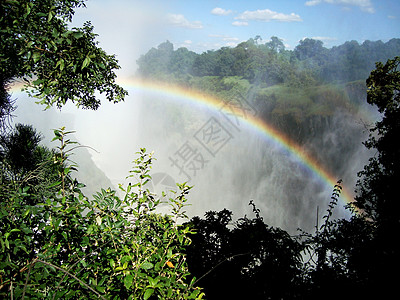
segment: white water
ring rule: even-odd
[[[20,93],[15,94],[18,98],[16,116],[14,122],[34,125],[45,137],[45,142],[48,146],[52,137],[51,129],[66,126],[66,129],[76,131],[75,137],[81,144],[93,147],[96,151],[90,150],[94,163],[107,175],[116,187],[118,183],[122,183],[132,166],[131,161],[136,157],[134,153],[142,147],[155,152],[156,161],[152,173],[157,180],[155,190],[170,189],[171,181],[182,182],[189,180],[185,172],[190,176],[189,185],[195,185],[188,198],[191,205],[188,209],[189,216],[202,215],[207,211],[226,208],[234,211],[234,218],[242,217],[246,214],[253,218],[249,201],[253,199],[268,225],[275,226],[294,232],[299,227],[310,231],[317,222],[317,206],[321,218],[329,202],[333,187],[327,185],[305,168],[294,158],[283,153],[277,145],[270,145],[259,134],[243,126],[240,131],[236,131],[215,112],[211,112],[195,104],[185,105],[181,102],[168,101],[134,91],[130,91],[130,95],[124,103],[117,104],[103,103],[98,111],[79,110],[68,104],[61,112],[54,109],[45,111],[31,99]],[[349,189],[353,190],[357,171],[361,170],[367,159],[366,152],[361,145],[346,163],[349,168],[345,173],[339,175]],[[202,135],[211,120],[218,121],[225,127],[225,139],[215,146],[204,147],[201,143]],[[326,141],[319,141],[321,145],[335,143],[335,139],[343,138],[344,133],[332,131],[326,134]],[[342,207],[344,203],[340,202],[337,211],[339,216],[347,216]],[[179,169],[183,159],[187,159],[185,169]],[[342,151],[331,147],[320,151]]]

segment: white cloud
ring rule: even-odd
[[[186,19],[183,15],[179,14],[168,14],[167,16],[168,22],[172,25],[177,27],[181,27],[191,29],[200,29],[204,27],[200,21],[192,21],[192,22]]]
[[[219,15],[222,16],[231,14],[232,12],[231,10],[227,10],[222,8],[217,7],[213,9],[212,8],[211,13],[215,15]]]
[[[237,46],[238,43],[236,42],[228,42],[224,45],[227,47],[232,47],[232,48]]]
[[[374,13],[376,11],[375,10],[371,1],[372,0],[309,0],[311,1],[306,1],[305,4],[307,6],[312,6],[317,5],[323,2],[331,4],[343,5],[348,6],[348,5],[352,6],[356,6],[360,8],[363,11],[370,13]]]
[[[334,37],[315,36],[313,37],[311,37],[311,39],[323,41],[334,41],[338,39]]]
[[[248,22],[242,21],[235,21],[231,24],[234,26],[248,26]]]
[[[307,6],[313,6],[321,3],[321,0],[310,0],[312,1],[308,1],[304,4]]]
[[[240,39],[236,37],[226,36],[228,35],[213,34],[209,34],[209,37],[212,37],[220,39],[227,42],[236,42],[240,41]]]
[[[247,11],[246,11],[241,14],[237,17],[235,19],[247,21],[250,20],[262,21],[267,22],[271,21],[292,22],[297,22],[302,21],[302,20],[299,15],[298,15],[294,13],[288,14],[279,13],[268,9],[263,9],[265,10]]]
[[[240,39],[235,37],[225,37],[224,36],[223,41],[231,42],[235,42],[235,43],[239,41],[240,41]]]
[[[184,40],[184,41],[179,43],[175,43],[177,48],[181,48],[182,47],[187,48],[191,48],[191,47],[193,44],[194,43],[190,40]]]

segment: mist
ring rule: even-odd
[[[329,202],[333,187],[328,185],[304,166],[298,158],[282,150],[280,145],[272,143],[258,132],[246,125],[245,119],[240,121],[240,131],[230,127],[220,112],[192,102],[184,102],[171,96],[165,97],[136,90],[129,90],[130,95],[125,102],[117,104],[103,103],[98,111],[80,110],[69,104],[60,111],[53,108],[45,111],[31,99],[21,93],[14,94],[18,97],[14,123],[32,124],[44,137],[43,143],[50,147],[57,147],[52,140],[52,130],[64,126],[70,131],[75,131],[73,138],[83,145],[90,147],[85,150],[90,155],[84,155],[77,150],[72,160],[85,167],[91,166],[90,162],[83,162],[80,157],[93,162],[91,167],[98,168],[97,172],[104,173],[104,180],[93,183],[85,192],[93,192],[111,183],[116,190],[119,183],[124,183],[132,164],[136,151],[143,147],[149,152],[153,150],[156,158],[152,172],[154,183],[149,187],[160,195],[162,190],[167,191],[176,188],[173,182],[187,182],[194,186],[188,198],[190,205],[187,209],[189,217],[200,215],[211,210],[218,211],[225,208],[233,211],[235,219],[247,215],[252,217],[251,207],[247,204],[253,199],[267,224],[295,233],[297,229],[310,230],[320,221]],[[365,149],[361,142],[368,136],[362,121],[349,114],[338,112],[333,117],[328,131],[324,132],[323,140],[310,138],[307,142],[307,147],[320,155],[319,159],[332,175],[343,180],[343,185],[351,192],[354,188],[358,171],[362,169],[370,154]],[[211,153],[199,143],[201,129],[211,120],[216,120],[222,124],[226,130],[229,138]],[[178,159],[190,155],[190,150],[198,158],[193,161],[192,168],[180,169]],[[340,201],[335,212],[336,217],[349,217],[349,212],[344,209],[345,202]],[[90,174],[79,178],[83,182],[88,184]],[[167,212],[167,207],[161,206],[161,212]]]
[[[282,146],[271,143],[259,133],[247,126],[244,119],[239,131],[224,123],[227,138],[211,153],[199,143],[199,131],[211,120],[225,121],[220,114],[195,103],[185,103],[179,100],[129,89],[129,95],[124,103],[112,104],[103,101],[98,111],[80,110],[70,103],[60,110],[53,108],[46,111],[23,93],[14,93],[18,107],[14,114],[13,122],[33,125],[44,137],[44,144],[50,147],[57,147],[52,141],[52,130],[64,126],[70,131],[75,131],[74,138],[82,145],[88,146],[85,160],[91,160],[100,173],[104,173],[104,180],[88,190],[107,188],[104,184],[111,183],[116,190],[119,183],[123,183],[131,167],[136,151],[143,147],[155,153],[156,160],[153,166],[154,190],[159,193],[175,187],[172,182],[186,182],[194,187],[188,197],[190,205],[187,209],[189,216],[202,215],[208,211],[226,208],[233,211],[235,218],[253,215],[249,203],[252,199],[268,225],[276,226],[293,233],[299,228],[310,231],[319,222],[329,203],[333,187],[328,185],[302,165],[298,158],[282,150]],[[140,9],[128,11],[124,9],[126,1],[110,2],[88,3],[89,10],[79,9],[71,26],[80,26],[86,20],[91,20],[99,35],[100,46],[110,53],[116,53],[122,67],[118,72],[120,77],[132,76],[137,71],[136,60],[151,48],[163,41],[174,38],[163,16],[163,6],[153,10],[151,6],[140,3]],[[323,132],[323,136],[309,137],[305,145],[332,176],[343,180],[343,184],[351,193],[357,180],[357,172],[361,170],[371,155],[362,144],[368,135],[365,125],[372,122],[376,116],[373,112],[367,111],[368,119],[361,113],[370,109],[362,105],[357,112],[334,112]],[[181,149],[189,146],[203,157],[197,156],[197,167],[187,176],[174,162]],[[340,201],[335,211],[336,217],[349,217],[349,212],[344,209],[344,202]],[[75,160],[79,161],[79,149]],[[365,97],[360,101],[366,103]]]
[[[310,230],[319,222],[328,206],[333,188],[312,172],[294,155],[283,150],[281,145],[272,142],[263,135],[246,125],[245,120],[240,120],[240,131],[234,130],[219,112],[209,110],[197,104],[182,103],[173,99],[158,98],[147,95],[140,99],[140,127],[137,138],[140,145],[154,151],[157,159],[152,173],[165,178],[172,178],[176,182],[187,182],[194,187],[189,197],[191,206],[187,208],[190,216],[201,215],[210,210],[218,211],[226,208],[234,211],[234,217],[253,216],[248,202],[253,199],[267,224],[285,229],[293,233],[299,228]],[[343,180],[343,185],[352,193],[357,179],[357,172],[361,170],[371,155],[362,144],[368,135],[363,121],[352,114],[339,111],[331,119],[328,131],[324,131],[323,138],[310,138],[306,143],[307,148],[319,154],[319,161],[335,178]],[[211,120],[217,120],[231,136],[209,151],[201,145],[199,135]],[[335,216],[347,218],[351,214],[343,208],[346,203],[342,200],[335,211]],[[167,181],[158,183],[157,190],[168,189],[169,185]],[[182,165],[185,158],[193,163],[187,163],[185,170]]]

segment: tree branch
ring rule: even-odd
[[[227,261],[237,257],[240,256],[248,255],[251,252],[246,252],[248,253],[242,253],[231,256],[226,258],[221,261],[216,265],[200,277],[192,284],[194,285],[199,281],[210,273],[215,269],[221,265],[223,263]]]
[[[44,260],[37,259],[36,261],[52,267],[60,271],[64,272],[64,273],[78,281],[79,283],[83,285],[88,289],[94,293],[100,298],[104,300],[106,300],[106,298],[105,298],[92,288],[87,284],[74,275],[60,267],[57,266],[51,263],[43,261]]]

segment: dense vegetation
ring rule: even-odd
[[[101,104],[94,92],[106,93],[107,100],[117,102],[123,100],[127,92],[115,83],[116,74],[114,72],[119,66],[115,56],[106,54],[104,50],[97,46],[96,35],[93,31],[93,26],[88,22],[81,28],[68,28],[68,23],[72,20],[74,9],[85,5],[85,0],[70,0],[60,1],[54,0],[34,1],[23,0],[19,1],[1,1],[0,30],[2,41],[0,45],[0,86],[4,87],[12,78],[21,78],[29,89],[30,94],[40,99],[40,104],[62,106],[69,100],[82,107],[95,109]]]
[[[69,100],[84,108],[96,109],[100,104],[96,92],[105,93],[108,100],[115,102],[123,100],[127,93],[115,83],[116,74],[114,70],[119,68],[115,56],[107,54],[97,45],[91,24],[86,22],[82,28],[67,28],[76,7],[84,6],[84,0],[7,1],[1,1],[0,26],[1,37],[0,52],[1,124],[0,157],[0,297],[12,299],[85,299],[90,298],[127,299],[148,298],[171,299],[197,299],[202,297],[201,290],[193,287],[182,250],[189,243],[191,230],[187,226],[177,225],[177,219],[185,216],[183,210],[189,188],[183,183],[175,197],[170,199],[171,216],[161,216],[153,213],[159,202],[146,188],[149,178],[148,174],[153,157],[142,148],[129,176],[131,183],[126,187],[120,186],[124,198],[119,198],[114,190],[104,188],[88,199],[82,192],[83,185],[71,176],[77,166],[68,159],[75,149],[81,147],[69,138],[70,133],[63,128],[54,131],[54,138],[59,144],[55,151],[40,146],[41,137],[30,125],[17,124],[13,130],[6,121],[15,106],[8,92],[8,82],[21,78],[29,89],[28,93],[38,98],[41,104],[61,107]]]
[[[173,44],[167,41],[152,49],[138,59],[138,74],[147,78],[175,83],[226,99],[231,99],[240,93],[252,100],[269,120],[289,118],[299,127],[306,131],[306,122],[313,117],[324,117],[332,114],[336,107],[349,109],[349,106],[365,101],[365,81],[377,62],[384,62],[400,53],[400,39],[392,39],[386,43],[367,41],[360,44],[354,40],[328,49],[324,47],[321,41],[310,39],[301,40],[294,50],[286,50],[281,40],[275,36],[267,43],[259,43],[259,37],[241,43],[233,48],[227,47],[198,54],[184,48],[174,49]],[[303,132],[305,137],[310,132]]]
[[[180,81],[190,85],[196,77],[215,76],[219,77],[236,76],[246,79],[250,83],[256,83],[263,86],[270,86],[276,84],[283,84],[293,87],[304,87],[318,83],[349,82],[367,78],[369,74],[374,68],[377,61],[383,62],[397,55],[400,49],[400,39],[392,39],[385,43],[381,41],[364,41],[361,45],[356,41],[351,41],[328,49],[324,47],[321,41],[307,38],[300,41],[294,50],[286,50],[281,39],[272,36],[269,42],[261,43],[258,37],[241,43],[234,47],[223,47],[217,50],[210,50],[199,55],[185,48],[174,49],[173,44],[167,41],[151,49],[137,60],[140,75],[157,79]]]
[[[128,178],[131,183],[120,187],[122,198],[113,189],[103,189],[89,197],[82,192],[83,185],[73,177],[77,167],[70,159],[74,150],[82,146],[71,140],[70,133],[63,128],[54,130],[54,140],[58,145],[53,151],[40,145],[41,136],[30,125],[17,124],[13,129],[3,122],[0,137],[0,297],[14,299],[226,299],[259,299],[390,298],[397,292],[397,277],[400,249],[396,237],[400,230],[399,205],[396,189],[400,179],[399,148],[395,146],[400,132],[400,56],[378,64],[367,79],[367,101],[379,110],[381,118],[370,130],[370,136],[365,145],[377,153],[360,173],[355,201],[348,208],[360,210],[348,220],[333,220],[332,215],[341,191],[341,182],[334,186],[330,204],[321,226],[313,233],[301,232],[296,236],[265,224],[256,205],[252,202],[254,218],[244,217],[233,223],[231,211],[208,212],[203,220],[197,216],[188,221],[184,211],[190,187],[185,184],[178,184],[178,191],[169,201],[171,211],[169,217],[154,212],[161,201],[146,188],[151,180],[150,171],[154,156],[140,148]],[[96,109],[100,103],[94,96],[95,90],[106,93],[109,101],[120,101],[126,93],[114,83],[116,60],[97,48],[91,26],[67,31],[66,22],[72,17],[74,8],[84,5],[84,1],[72,0],[18,1],[1,1],[0,28],[4,42],[0,46],[1,120],[5,121],[13,107],[6,84],[16,77],[23,77],[32,88],[31,93],[41,98],[43,104],[61,106],[67,101],[74,101],[80,106]],[[361,64],[361,57],[341,55],[341,46],[326,50],[319,41],[305,40],[293,51],[286,51],[279,39],[273,37],[269,43],[258,45],[253,39],[232,49],[227,48],[198,55],[184,49],[174,50],[168,42],[153,50],[139,60],[142,74],[146,73],[144,65],[154,62],[150,76],[204,89],[228,97],[230,93],[256,85],[260,87],[255,96],[274,99],[292,92],[295,100],[280,111],[282,115],[292,112],[291,107],[316,93],[316,101],[335,101],[338,87],[349,86],[346,81],[362,79],[372,66]],[[351,49],[379,48],[382,55],[391,55],[392,46],[398,47],[398,40],[391,40],[387,44],[367,42],[360,46],[352,42],[344,44]],[[161,54],[176,55],[174,60],[157,61]],[[337,53],[336,65],[321,58]],[[348,71],[339,83],[331,83],[342,70]],[[151,52],[154,57],[145,64],[141,64]],[[305,106],[299,105],[301,112]]]
[[[102,190],[90,198],[85,197],[81,190],[84,186],[71,176],[76,167],[69,162],[69,157],[76,144],[68,138],[69,133],[62,128],[54,131],[54,140],[60,143],[54,153],[34,143],[24,144],[22,133],[28,132],[27,136],[32,140],[37,136],[31,128],[20,125],[10,138],[19,141],[18,146],[26,146],[18,151],[10,152],[10,148],[2,147],[2,154],[0,192],[1,197],[0,220],[0,279],[0,296],[21,299],[85,299],[89,298],[116,299],[147,299],[151,297],[162,299],[195,299],[201,297],[201,291],[193,287],[182,250],[189,243],[192,230],[186,225],[177,225],[178,219],[186,216],[182,210],[186,201],[185,197],[191,187],[181,184],[175,198],[170,198],[171,216],[163,216],[153,213],[159,202],[146,188],[153,157],[142,148],[128,177],[132,179],[127,187],[119,186],[125,197],[119,198],[113,189]],[[28,159],[28,170],[19,164],[21,156]],[[37,156],[44,152],[46,156]]]

